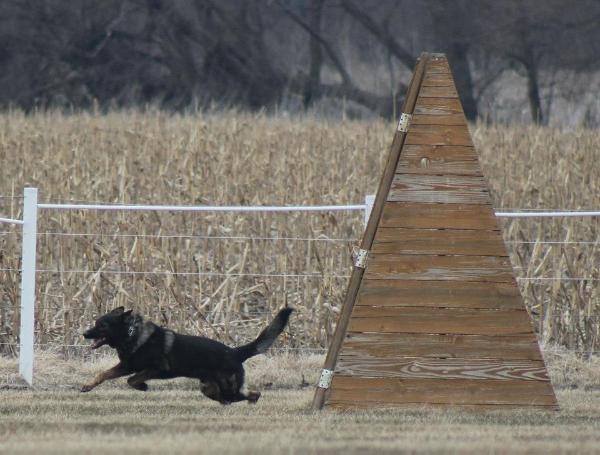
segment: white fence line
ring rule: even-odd
[[[554,217],[595,217],[600,216],[600,211],[550,211],[530,212],[520,211],[518,212],[495,212],[496,217],[524,218]]]
[[[88,210],[127,211],[170,211],[193,212],[313,212],[346,211],[354,211],[359,210],[363,211],[367,208],[367,204],[347,205],[328,205],[306,206],[179,206],[157,205],[115,205],[93,204],[38,204],[38,208],[43,209],[72,210]]]
[[[252,212],[256,213],[279,212],[323,212],[346,211],[364,211],[364,224],[368,222],[373,205],[375,196],[371,195],[366,196],[364,204],[337,205],[287,206],[193,206],[118,204],[75,204],[37,203],[37,188],[24,188],[24,199],[23,220],[0,218],[0,223],[22,225],[21,312],[19,372],[31,386],[33,381],[34,345],[34,323],[36,260],[37,218],[38,210],[93,210],[116,211],[162,211],[185,212]],[[575,217],[600,217],[600,211],[566,211],[562,210],[550,211],[499,211],[495,213],[497,217],[514,218]],[[540,278],[520,278],[527,281],[533,280],[568,279],[557,277]],[[64,233],[55,233],[47,232],[42,235],[69,235]],[[587,278],[576,278],[576,280],[587,280]]]
[[[4,218],[0,217],[0,223],[14,224],[21,225],[23,224],[23,221],[21,220],[6,218]]]

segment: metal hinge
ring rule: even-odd
[[[357,267],[364,269],[366,268],[369,252],[368,250],[361,249],[357,249],[354,253],[354,266]]]
[[[326,369],[322,369],[318,385],[319,389],[320,388],[328,389],[330,386],[333,374],[333,370]]]
[[[412,118],[412,115],[407,113],[402,113],[399,120],[397,131],[402,132],[407,132]]]

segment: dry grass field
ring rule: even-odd
[[[236,343],[250,337],[271,313],[286,303],[297,307],[292,333],[283,345],[296,348],[326,348],[340,307],[349,269],[351,249],[362,232],[362,213],[296,214],[240,214],[139,212],[41,211],[39,223],[37,343],[79,344],[79,332],[92,316],[119,305],[132,306],[162,324]],[[22,188],[26,185],[39,186],[41,202],[69,201],[182,205],[317,204],[362,203],[366,194],[374,193],[395,127],[383,122],[329,122],[311,118],[235,113],[176,115],[152,111],[148,112],[115,112],[110,114],[10,113],[0,114],[0,160],[4,172],[0,184],[0,212],[5,216],[20,217]],[[542,340],[586,351],[598,350],[600,327],[598,316],[600,269],[599,219],[505,220],[505,236],[522,290]],[[533,127],[473,126],[472,131],[497,208],[600,208],[600,138],[595,130],[567,130]],[[19,229],[0,226],[0,338],[4,351],[12,351],[16,336],[18,299]]]
[[[600,447],[600,369],[596,355],[600,342],[600,240],[598,219],[503,220],[504,234],[525,300],[544,346],[562,346],[545,350],[561,407],[558,413],[498,412],[481,415],[425,409],[346,413],[314,413],[308,409],[322,356],[331,335],[345,289],[352,248],[362,231],[362,213],[234,215],[230,214],[121,213],[41,211],[39,224],[36,337],[40,352],[35,391],[20,389],[14,355],[18,329],[20,233],[13,227],[0,227],[0,453],[96,453],[301,452],[382,452],[593,453]],[[329,122],[311,118],[229,113],[175,115],[154,111],[101,114],[0,113],[0,216],[21,217],[23,186],[39,186],[41,202],[62,201],[189,205],[312,204],[362,203],[366,194],[374,193],[395,126],[381,122]],[[289,352],[251,360],[250,383],[265,391],[258,405],[219,406],[202,397],[194,385],[184,380],[158,383],[146,394],[127,389],[121,380],[88,394],[77,393],[79,384],[112,361],[102,353],[90,355],[78,335],[94,316],[118,305],[133,307],[160,324],[191,333],[203,334],[235,345],[251,338],[276,309],[287,303],[297,308],[291,327],[279,343]],[[497,208],[596,209],[600,208],[600,138],[596,131],[475,125],[471,129]]]

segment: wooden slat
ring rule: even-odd
[[[444,115],[459,114],[464,115],[463,109],[459,99],[455,98],[424,98],[422,97],[417,99],[417,103],[414,111],[414,115]]]
[[[518,288],[515,283],[475,282],[451,281],[439,281],[383,280],[363,279],[356,305],[381,306],[421,306],[455,308],[506,309],[520,309],[524,308]]]
[[[542,357],[537,340],[534,334],[503,336],[475,335],[460,335],[409,333],[370,333],[348,332],[341,353],[366,356],[405,357],[411,356],[441,358],[466,358],[516,360],[532,360],[541,361]]]
[[[497,219],[491,205],[410,203],[399,203],[387,202],[384,208],[380,226],[387,227],[450,229],[466,229],[489,230],[498,229]]]
[[[471,175],[482,176],[481,170],[476,152],[472,147],[464,146],[441,146],[412,145],[405,146],[399,161],[396,173],[460,175]]]
[[[469,281],[514,282],[513,272],[509,258],[505,257],[483,256],[445,256],[423,255],[402,255],[394,256],[378,254],[370,256],[364,278],[370,279],[415,280],[448,280]]]
[[[458,95],[454,86],[447,85],[445,86],[423,86],[420,91],[419,96],[423,98],[429,97],[438,98],[458,98]]]
[[[336,400],[327,403],[329,408],[344,412],[361,411],[367,410],[392,411],[402,410],[407,411],[427,411],[437,409],[448,409],[451,405],[451,409],[456,412],[477,414],[486,413],[511,412],[515,410],[522,410],[524,409],[548,413],[557,411],[559,409],[558,405],[534,405],[512,404],[508,405],[500,404],[475,404],[467,405],[428,403],[396,403],[371,401],[365,402]]]
[[[444,175],[396,174],[387,197],[387,201],[398,202],[443,203],[490,204],[491,201],[484,178],[480,176]]]
[[[466,120],[464,114],[460,113],[455,113],[451,114],[436,115],[430,114],[418,114],[413,116],[410,123],[412,125],[456,125],[454,126],[462,125],[466,125]]]
[[[336,373],[352,376],[410,379],[462,379],[485,380],[509,380],[550,381],[543,362],[544,361],[518,360],[472,359],[453,358],[447,359],[406,357],[378,355],[366,356],[362,353],[350,352],[343,348],[336,369]]]
[[[355,402],[420,403],[468,405],[472,404],[483,405],[525,405],[556,406],[555,398],[550,382],[513,380],[460,380],[429,379],[415,380],[409,379],[401,380],[386,378],[365,378],[334,375],[329,403],[333,404],[337,402]]]
[[[441,58],[433,58],[428,61],[425,72],[426,75],[437,74],[445,74],[450,75],[451,73],[450,68],[447,61],[445,57]]]
[[[496,310],[414,307],[377,307],[355,306],[349,326],[349,331],[356,332],[403,333],[455,334],[476,335],[522,335],[533,332],[527,311],[511,310]]]
[[[410,254],[455,255],[508,256],[500,231],[484,230],[450,230],[389,228],[380,228],[376,234],[371,253],[380,254]]]
[[[457,125],[417,125],[410,125],[407,135],[405,145],[442,145],[465,146],[473,146],[469,131],[465,126]]]
[[[428,72],[425,76],[421,87],[443,87],[448,86],[455,87],[455,83],[453,78],[450,73],[434,73]]]

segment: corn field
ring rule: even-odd
[[[298,310],[284,344],[298,349],[327,347],[345,292],[352,248],[363,232],[362,212],[244,214],[71,211],[39,211],[36,343],[61,346],[82,344],[80,333],[96,316],[119,305],[134,308],[161,325],[234,344],[249,340],[281,305],[289,304]],[[24,114],[19,111],[0,114],[0,161],[4,170],[0,186],[0,216],[21,218],[23,186],[39,186],[41,202],[84,202],[195,205],[295,205],[362,203],[365,195],[375,192],[395,126],[382,122],[329,122],[309,117],[279,117],[234,112],[178,115],[158,111],[66,114],[56,112]],[[525,300],[533,317],[541,341],[587,352],[599,349],[600,259],[599,220],[591,218],[503,220],[504,234]],[[535,127],[477,125],[471,128],[496,208],[600,209],[600,138],[594,130],[564,130]],[[20,229],[0,224],[0,345],[5,352],[14,352],[19,327]]]

